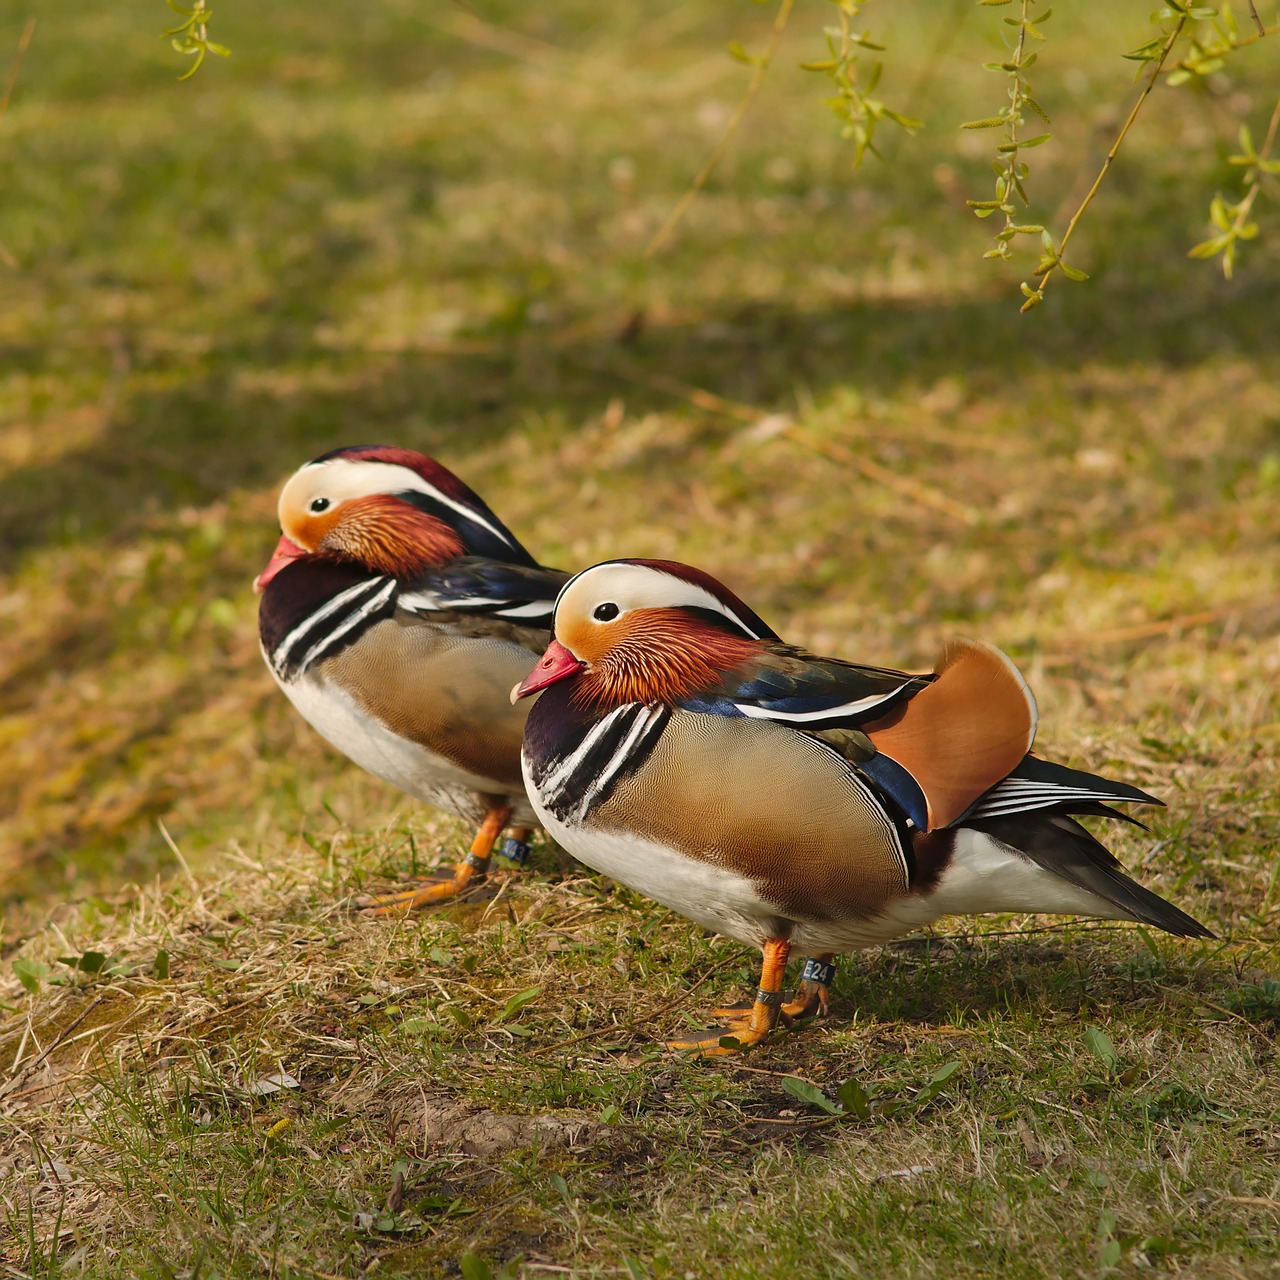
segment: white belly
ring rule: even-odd
[[[934,889],[927,895],[909,894],[891,903],[871,920],[801,925],[792,940],[801,951],[849,951],[894,940],[945,916],[999,913],[1038,913],[1128,920],[1132,918],[1120,908],[1042,868],[1021,853],[981,832],[961,827],[956,833],[955,854]]]
[[[704,927],[754,946],[762,946],[765,940],[777,934],[778,910],[764,900],[751,880],[658,843],[619,831],[600,831],[581,826],[567,826],[541,805],[525,768],[525,781],[538,821],[561,846],[586,865],[676,911]]]
[[[495,781],[470,772],[427,748],[395,734],[361,708],[349,694],[322,676],[308,674],[288,684],[276,681],[301,716],[332,745],[366,771],[416,798],[477,824],[484,817],[485,805],[479,796],[502,794],[505,789]],[[533,811],[523,798],[513,806],[512,822],[518,825],[531,823]]]
[[[567,826],[541,805],[524,760],[526,788],[540,823],[564,848],[588,866],[682,914],[699,925],[756,947],[780,933],[789,938],[794,954],[813,955],[848,952],[896,940],[947,915],[1004,912],[1035,912],[1126,919],[1126,913],[1038,866],[1023,855],[978,831],[959,829],[953,860],[929,895],[905,894],[871,917],[818,921],[789,917],[763,898],[752,880],[669,847],[622,831],[602,831],[583,826]]]

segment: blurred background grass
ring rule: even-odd
[[[193,859],[232,845],[287,852],[299,827],[412,823],[409,806],[335,757],[292,715],[259,662],[250,582],[274,544],[274,489],[301,461],[342,443],[388,440],[431,451],[474,484],[544,561],[572,569],[611,554],[678,555],[720,573],[793,639],[874,662],[927,665],[940,636],[955,628],[1005,644],[1032,673],[1051,747],[1169,795],[1180,868],[1237,861],[1205,886],[1222,912],[1259,910],[1269,874],[1256,849],[1274,840],[1280,434],[1279,235],[1251,244],[1236,282],[1186,258],[1215,185],[1239,181],[1224,159],[1241,118],[1260,136],[1277,86],[1275,50],[1262,41],[1204,96],[1158,90],[1076,239],[1089,284],[1056,283],[1044,307],[1020,317],[1016,273],[979,261],[992,229],[963,208],[989,192],[992,137],[956,129],[1003,102],[1003,82],[980,67],[998,52],[998,18],[967,3],[894,3],[872,13],[889,46],[884,97],[928,123],[917,139],[881,133],[887,161],[854,173],[817,79],[796,65],[821,54],[825,4],[801,4],[757,103],[667,251],[646,259],[644,249],[719,138],[751,73],[723,52],[731,38],[761,48],[772,11],[731,3],[487,3],[476,11],[393,0],[218,7],[212,34],[235,52],[179,84],[183,63],[158,36],[169,14],[154,0],[90,1],[61,12],[2,0],[0,50],[14,49],[28,12],[39,19],[0,137],[0,870],[16,930],[58,898],[112,892],[173,864],[158,818]],[[1032,85],[1054,121],[1055,142],[1030,153],[1034,216],[1061,229],[1119,125],[1134,69],[1117,55],[1145,39],[1148,5],[1116,5],[1055,14]]]

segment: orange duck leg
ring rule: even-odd
[[[687,1039],[668,1042],[667,1047],[674,1050],[688,1050],[703,1056],[724,1055],[760,1042],[770,1035],[778,1024],[783,1001],[782,988],[791,944],[785,939],[770,938],[764,943],[761,976],[755,1000],[749,1007],[716,1009],[714,1015],[725,1018],[725,1024]],[[738,1043],[733,1046],[722,1045],[721,1040],[729,1036]]]
[[[494,845],[510,817],[511,807],[503,804],[489,809],[472,842],[469,852],[450,875],[435,878],[414,888],[388,895],[362,895],[355,900],[365,916],[376,916],[407,912],[459,897],[482,882],[487,877]],[[511,840],[523,851],[529,833],[527,828],[513,829]]]

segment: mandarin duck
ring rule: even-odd
[[[1110,803],[1160,804],[1138,788],[1043,760],[1030,753],[1038,715],[1033,697],[1013,663],[999,649],[969,640],[949,643],[933,673],[916,675],[822,657],[786,643],[720,582],[689,566],[661,560],[617,560],[593,566],[567,582],[554,608],[554,640],[511,698],[540,693],[525,726],[522,766],[534,810],[548,833],[576,858],[707,928],[763,950],[760,986],[749,1010],[716,1010],[728,1025],[670,1046],[716,1053],[759,1042],[783,1021],[825,1013],[834,955],[896,939],[947,914],[1041,912],[1142,922],[1186,938],[1213,936],[1201,924],[1124,874],[1115,858],[1075,817],[1128,818]],[[783,1004],[784,969],[791,951],[808,957],[796,997]]]
[[[568,575],[539,565],[476,493],[440,464],[415,450],[385,446],[358,446],[332,451],[301,467],[284,487],[277,506],[283,536],[258,579],[260,640],[266,663],[283,692],[313,728],[363,769],[409,794],[478,826],[469,852],[452,874],[403,893],[356,902],[373,912],[410,909],[455,896],[486,875],[495,842],[509,822],[515,827],[499,851],[520,864],[528,855],[527,839],[534,817],[521,779],[520,748],[525,714],[507,697],[512,681],[524,678],[547,643],[554,597]]]

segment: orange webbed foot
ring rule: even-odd
[[[719,1056],[734,1053],[765,1040],[777,1029],[780,1020],[782,999],[781,988],[790,946],[786,939],[770,939],[764,944],[761,978],[754,1002],[748,1006],[725,1007],[715,1010],[715,1016],[724,1018],[724,1024],[688,1038],[667,1042],[668,1049],[690,1052],[698,1056]],[[783,1025],[788,1025],[791,1019],[782,1017]]]
[[[384,895],[360,895],[353,900],[362,916],[371,918],[406,913],[453,900],[470,900],[486,887],[486,877],[464,863],[457,870],[430,877],[412,888]]]
[[[415,888],[387,895],[361,895],[353,901],[363,916],[374,917],[404,913],[466,896],[480,888],[488,875],[493,846],[510,816],[510,807],[504,805],[489,809],[464,860],[450,873],[433,877]],[[528,832],[523,828],[513,834],[515,843],[522,846]]]
[[[725,1018],[723,1024],[693,1034],[687,1038],[665,1042],[669,1050],[691,1053],[695,1056],[723,1056],[733,1054],[767,1039],[778,1029],[777,1008],[769,1010],[774,1017],[772,1023],[762,1018],[753,1019],[755,1006],[746,1011],[738,1010],[737,1015]],[[734,1012],[721,1010],[716,1015]]]

